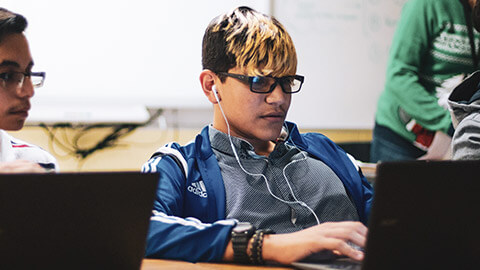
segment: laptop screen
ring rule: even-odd
[[[378,167],[375,188],[375,195],[369,225],[369,234],[367,238],[366,255],[362,269],[463,269],[475,267],[480,257],[480,230],[480,161],[413,161],[409,162],[400,162],[380,163]]]
[[[143,174],[136,172],[114,172],[110,173],[80,173],[0,175],[0,238],[0,260],[2,269],[50,269],[54,268],[75,269],[138,269],[144,254],[145,240],[158,178],[157,174]]]

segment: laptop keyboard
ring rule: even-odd
[[[321,263],[319,262],[315,263],[311,262],[298,262],[292,263],[292,266],[299,269],[312,270],[330,270],[335,269],[356,270],[360,270],[361,268],[361,263],[347,258],[342,258],[334,261]]]
[[[361,263],[359,262],[348,259],[339,259],[326,265],[329,268],[324,268],[327,269],[345,269],[352,270],[361,269]]]

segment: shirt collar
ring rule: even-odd
[[[209,138],[211,143],[211,147],[215,150],[229,156],[234,156],[230,143],[229,136],[221,131],[217,130],[211,125],[209,125]],[[266,157],[256,154],[253,146],[247,141],[238,137],[230,136],[233,144],[238,155],[242,159],[263,159]],[[290,150],[290,146],[284,143],[278,143],[275,147],[274,151],[270,154],[269,158],[279,158],[283,156],[286,152]]]
[[[216,129],[211,125],[209,125],[209,134],[211,145],[213,149],[222,153],[229,156],[234,156],[230,142],[229,135],[222,132]],[[236,150],[239,157],[243,159],[252,157],[252,154],[255,155],[254,148],[248,141],[237,137],[231,136],[231,141]]]

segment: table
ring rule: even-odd
[[[193,263],[181,261],[168,260],[158,259],[144,259],[140,270],[146,270],[169,269],[188,269],[199,270],[214,269],[237,270],[251,270],[255,269],[274,270],[290,270],[294,269],[293,267],[283,266],[263,266],[243,265],[223,263]]]

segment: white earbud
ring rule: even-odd
[[[217,100],[218,103],[220,103],[218,96],[218,93],[215,85],[213,85],[212,88],[212,90],[216,100]]]

